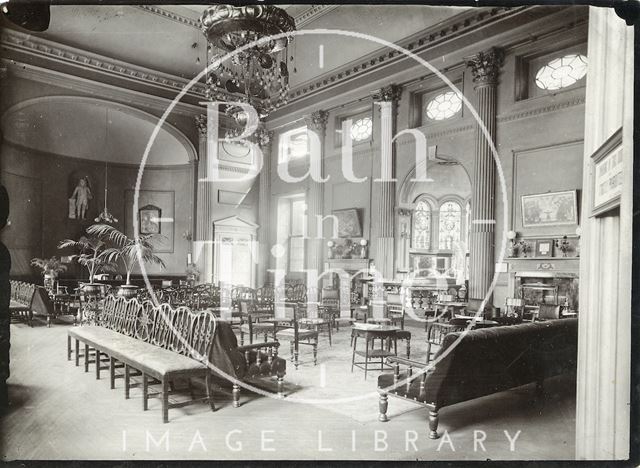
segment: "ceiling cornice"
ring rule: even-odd
[[[133,6],[147,12],[161,16],[165,18],[184,25],[199,29],[199,21],[167,10],[156,6],[142,4],[144,5],[135,5]]]
[[[160,7],[151,5],[135,5],[133,6],[151,14],[158,15],[166,19],[194,28],[199,29],[199,20],[175,13]],[[338,8],[341,5],[312,5],[294,18],[295,22],[297,28],[301,28],[313,22],[322,16]]]
[[[462,13],[402,40],[395,44],[410,51],[415,54],[419,54],[435,46],[452,40],[492,22],[516,15],[529,7],[522,7],[512,8],[507,7],[485,8],[478,8]],[[382,47],[367,55],[312,80],[302,83],[291,90],[289,96],[289,105],[298,100],[319,92],[326,88],[335,86],[356,76],[373,71],[394,62],[401,60],[408,60],[408,57],[396,50],[386,47]]]
[[[328,5],[313,5],[303,12],[294,18],[295,22],[297,28],[301,28],[315,21],[326,14],[336,9],[341,5]]]
[[[139,66],[133,64],[41,38],[12,29],[4,28],[0,37],[0,43],[5,50],[13,51],[30,56],[38,56],[53,62],[67,65],[140,83],[167,91],[179,92],[191,81],[184,78]],[[204,97],[204,84],[197,83],[185,94],[199,98]]]

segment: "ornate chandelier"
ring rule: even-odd
[[[238,101],[250,104],[257,112],[261,120],[274,110],[286,103],[289,86],[289,75],[286,62],[288,45],[292,40],[291,36],[282,37],[275,40],[266,40],[267,36],[292,32],[296,30],[294,19],[282,9],[272,5],[251,5],[245,6],[215,5],[206,9],[200,19],[201,29],[208,42],[208,49],[212,54],[209,61],[213,65],[207,76],[206,85],[207,99],[212,100],[225,101],[229,94],[236,95]],[[239,124],[243,125],[247,115],[237,108],[229,107],[226,112]],[[223,55],[255,41],[259,42],[234,56],[231,60],[221,61]]]

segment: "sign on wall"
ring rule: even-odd
[[[597,216],[619,206],[622,187],[623,173],[624,164],[622,146],[622,130],[620,127],[592,156],[592,199],[591,216]]]

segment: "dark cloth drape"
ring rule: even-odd
[[[11,260],[9,252],[4,244],[0,241],[0,411],[8,405],[7,380],[10,374],[9,369],[10,331],[10,315],[9,311],[10,295],[10,287],[9,274],[11,267]],[[5,187],[0,185],[0,230],[6,225],[9,213],[9,201],[8,194]]]

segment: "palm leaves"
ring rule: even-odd
[[[97,237],[91,236],[92,237],[83,236],[78,240],[66,239],[60,242],[58,246],[59,249],[70,248],[75,248],[81,253],[71,256],[88,269],[90,283],[93,283],[95,274],[101,271],[114,271],[114,267],[109,258],[109,254],[105,243]]]
[[[67,269],[67,265],[64,265],[58,257],[54,256],[50,258],[35,258],[31,259],[31,265],[41,270],[44,275],[48,274],[56,277],[58,273],[65,272]]]
[[[154,248],[151,241],[158,236],[154,234],[139,235],[137,238],[130,238],[114,227],[106,224],[96,224],[87,228],[87,233],[94,236],[102,242],[110,244],[112,247],[105,249],[106,256],[109,261],[121,260],[127,272],[127,278],[126,283],[130,285],[130,276],[137,262],[157,264],[164,268],[165,264],[163,260],[154,253]]]

